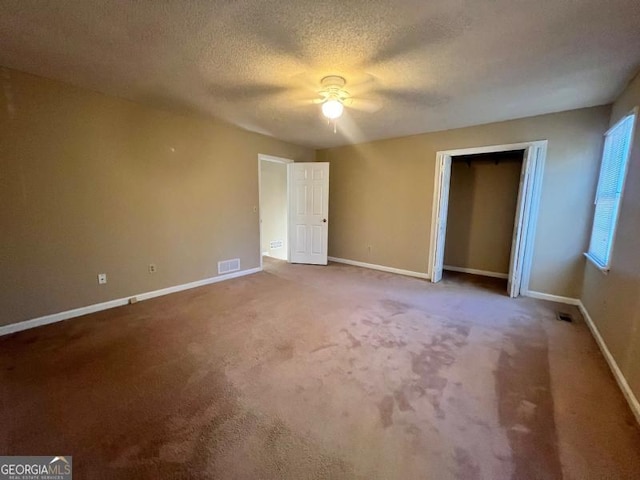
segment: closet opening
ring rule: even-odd
[[[441,281],[444,271],[461,272],[506,280],[505,289],[512,298],[528,291],[535,230],[547,141],[537,141],[518,144],[484,147],[437,152],[436,173],[430,254],[430,269],[432,282]]]
[[[503,279],[505,291],[508,277],[520,177],[523,161],[524,149],[511,151],[453,156],[452,161],[447,222],[444,251],[444,271],[461,272],[471,274]]]

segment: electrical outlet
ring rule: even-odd
[[[106,284],[107,282],[107,274],[105,273],[101,273],[97,275],[98,279],[98,284]]]
[[[157,269],[156,265],[154,264],[149,264],[148,270],[150,274],[156,273]]]

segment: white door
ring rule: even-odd
[[[435,218],[437,225],[435,239],[435,256],[433,270],[431,273],[431,281],[434,283],[439,282],[442,278],[444,262],[444,258],[448,205],[451,170],[451,157],[447,154],[438,159],[441,164],[440,175],[436,188],[439,193],[439,201],[437,201],[437,212]]]
[[[329,182],[329,162],[311,162],[309,163],[292,163],[288,165],[289,183],[289,203],[290,217],[289,228],[290,262],[312,264],[326,265],[328,252],[328,204]]]
[[[531,147],[525,149],[521,173],[515,220],[512,242],[509,273],[508,280],[508,290],[510,297],[514,298],[520,295],[520,291],[524,258],[524,252],[525,242],[527,238],[531,205],[531,195],[526,194],[532,191],[532,184],[534,177],[531,173],[535,171],[538,149]]]

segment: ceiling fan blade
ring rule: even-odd
[[[381,103],[369,99],[355,98],[350,98],[348,102],[345,102],[345,106],[354,110],[361,111],[369,113],[374,113],[380,110],[382,107]]]
[[[434,92],[423,90],[400,90],[384,89],[376,92],[378,94],[391,101],[401,102],[418,106],[422,106],[435,107],[446,103],[450,101],[450,97]]]
[[[254,100],[260,97],[278,95],[287,91],[286,87],[276,85],[262,84],[235,85],[215,84],[211,84],[209,87],[209,91],[212,95],[224,98],[225,99],[231,101]]]
[[[345,87],[353,96],[361,96],[366,93],[370,91],[375,89],[376,82],[378,84],[378,79],[373,75],[368,73],[364,73],[351,78],[350,78]]]
[[[309,91],[316,92],[321,91],[322,87],[317,79],[307,72],[302,72],[291,77],[292,81],[299,86]]]
[[[300,98],[295,99],[290,99],[287,103],[289,107],[296,108],[305,108],[309,109],[309,108],[313,109],[317,105],[321,103],[316,100],[318,99]]]

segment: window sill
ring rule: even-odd
[[[584,255],[594,266],[604,274],[606,275],[610,272],[610,267],[608,266],[603,266],[596,261],[588,252],[585,252]]]

